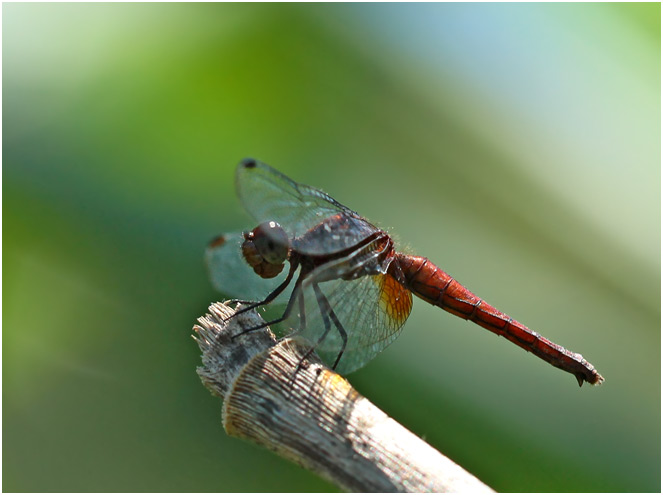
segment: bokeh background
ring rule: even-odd
[[[190,328],[211,302],[225,297],[211,289],[203,262],[204,245],[216,234],[253,227],[234,196],[233,169],[243,156],[259,158],[301,182],[319,187],[394,234],[404,249],[427,256],[483,298],[554,341],[583,354],[607,378],[604,386],[578,388],[575,379],[478,327],[418,301],[401,337],[365,368],[349,376],[356,388],[388,413],[496,489],[503,491],[660,491],[660,295],[660,4],[6,4],[3,8],[3,491],[329,491],[334,486],[256,446],[226,436],[220,425],[220,401],[203,389],[194,370],[200,361]]]

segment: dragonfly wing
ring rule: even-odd
[[[242,234],[237,233],[220,236],[210,243],[205,253],[205,260],[211,281],[215,289],[231,297],[245,300],[258,301],[262,300],[278,286],[285,278],[287,274],[287,267],[278,276],[271,279],[265,279],[258,276],[242,257],[241,246],[244,239]],[[276,299],[277,304],[282,303],[283,295]]]
[[[296,182],[266,164],[247,158],[239,164],[236,171],[236,185],[237,193],[245,209],[257,222],[276,221],[282,226],[291,239],[299,238],[308,231],[319,225],[326,219],[339,215],[343,221],[344,227],[324,236],[315,236],[297,246],[299,251],[306,254],[325,254],[342,250],[355,245],[378,229],[362,218],[355,212],[341,204],[322,191]],[[333,237],[334,241],[333,245],[328,241]]]
[[[379,273],[375,275],[368,275],[352,280],[337,279],[318,283],[318,286],[347,335],[347,343],[336,369],[339,373],[346,374],[362,367],[397,338],[403,325],[409,316],[412,306],[412,296],[410,291],[406,289],[388,274]],[[315,281],[315,271],[303,286],[306,308],[306,327],[298,332],[313,344],[318,342],[329,324],[331,328],[322,341],[314,349],[328,365],[333,365],[343,347],[343,339],[331,316],[325,310],[313,288]]]

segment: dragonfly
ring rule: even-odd
[[[389,234],[320,190],[294,181],[268,165],[253,159],[243,159],[237,167],[235,177],[237,195],[244,208],[258,224],[252,231],[218,236],[208,246],[205,256],[212,283],[220,292],[237,297],[236,302],[242,303],[235,314],[270,305],[284,308],[278,317],[253,328],[245,329],[243,333],[278,324],[285,326],[287,335],[300,335],[323,360],[339,373],[347,374],[363,366],[396,339],[412,310],[413,295],[452,314],[474,323],[504,338],[558,368],[574,375],[581,387],[584,381],[596,386],[605,380],[583,356],[552,342],[484,301],[426,258],[399,252]]]

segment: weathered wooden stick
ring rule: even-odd
[[[232,336],[263,322],[254,310],[229,319],[236,311],[220,302],[209,306],[209,314],[198,319],[194,337],[203,353],[203,365],[197,371],[204,385],[215,395],[224,399],[222,422],[229,435],[251,440],[312,471],[345,490],[356,492],[493,492],[490,488],[392,419],[353,389],[347,380],[325,366],[315,354],[305,357],[311,346],[297,338],[286,338],[278,341],[268,328],[247,333],[232,340]]]

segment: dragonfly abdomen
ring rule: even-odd
[[[581,355],[570,351],[552,342],[485,302],[427,259],[422,257],[405,255],[398,253],[397,259],[404,276],[403,285],[420,298],[455,315],[473,322],[505,338],[556,367],[575,375],[581,386],[583,380],[593,384],[599,384],[604,380],[591,364],[584,360]]]

